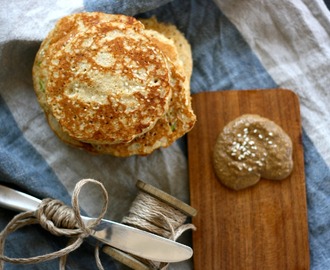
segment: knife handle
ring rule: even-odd
[[[163,202],[176,209],[180,211],[184,214],[190,217],[192,217],[196,216],[197,212],[197,210],[189,205],[176,198],[165,192],[155,187],[140,180],[138,180],[136,184],[140,191],[144,192]]]
[[[102,250],[103,252],[110,256],[115,260],[135,270],[150,270],[150,268],[132,256],[117,249],[107,245],[102,248]]]

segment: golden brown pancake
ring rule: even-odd
[[[160,117],[164,115],[168,108],[171,96],[170,78],[166,60],[163,54],[141,31],[143,25],[133,19],[120,21],[123,15],[109,15],[101,13],[83,13],[73,15],[74,19],[62,19],[57,23],[49,42],[43,43],[37,57],[37,67],[34,71],[35,85],[37,89],[43,84],[45,88],[36,92],[44,90],[45,96],[40,98],[44,105],[56,119],[64,131],[71,137],[77,140],[90,143],[111,143],[128,142],[151,129]],[[58,38],[57,32],[68,33],[62,38]],[[110,20],[104,20],[108,15]]]
[[[179,31],[173,26],[162,24],[158,27],[158,23],[154,18],[150,19],[153,27],[165,31],[171,39],[152,29],[144,30],[143,24],[133,19],[120,15],[105,15],[97,13],[87,14],[82,13],[65,18],[66,31],[72,37],[63,39],[64,49],[60,50],[58,46],[60,37],[61,22],[44,42],[36,58],[34,70],[34,82],[39,101],[45,112],[50,126],[60,139],[69,144],[95,153],[110,154],[117,156],[146,155],[158,148],[168,146],[191,129],[196,121],[196,117],[192,111],[189,85],[192,65],[190,45]],[[149,117],[145,122],[150,125],[141,132],[125,130],[126,140],[122,134],[112,134],[103,140],[96,136],[92,140],[80,139],[77,130],[81,129],[85,136],[89,129],[91,133],[102,127],[100,121],[92,122],[90,127],[80,118],[87,119],[92,111],[90,106],[86,106],[96,100],[98,107],[104,103],[102,87],[89,87],[88,82],[91,76],[95,83],[108,79],[107,83],[112,85],[115,78],[119,81],[125,79],[128,73],[135,73],[137,64],[134,62],[141,62],[138,70],[144,69],[150,72],[143,77],[155,75],[152,71],[157,70],[157,88],[161,98],[166,101],[160,104],[164,111],[163,115],[148,111],[144,114]],[[78,99],[85,104],[83,112],[71,113],[76,103],[69,104],[70,113],[63,114],[63,110],[67,109],[67,103],[63,102],[63,92],[57,93],[55,85],[50,85],[56,81],[63,83],[61,79],[56,78],[56,73],[61,73],[64,62],[66,69],[70,67],[76,69],[71,78],[79,78],[78,90],[73,89],[76,81],[65,79],[64,93],[70,101]],[[112,65],[113,59],[123,59],[131,64],[117,69],[118,74],[111,73],[111,77],[97,69],[97,74],[93,73],[96,67],[80,61],[70,59],[73,54],[73,59],[92,59],[93,63],[99,61],[98,65],[105,67]],[[121,89],[120,94],[114,102],[121,100],[124,104],[134,103],[126,89]],[[117,39],[116,47],[118,51],[110,50],[111,56],[109,58],[107,45],[111,44]],[[138,59],[130,55],[142,50],[147,54],[140,54]],[[84,46],[88,47],[81,58],[77,57]],[[122,117],[123,110],[118,113],[118,119],[129,122]],[[94,37],[101,32],[107,36],[99,39]],[[75,122],[71,122],[66,119],[71,116],[75,117]],[[144,89],[142,80],[137,94]],[[48,91],[43,91],[51,77],[52,83],[48,83]],[[140,50],[134,45],[136,40],[140,43]],[[53,63],[48,69],[43,65],[49,65],[49,58]],[[161,87],[159,90],[158,77],[161,77]],[[155,60],[165,65],[156,66]],[[142,117],[138,116],[135,121],[141,121]],[[158,55],[151,55],[151,49]],[[98,52],[99,58],[95,52],[88,52],[94,50]],[[113,127],[110,132],[117,131]],[[182,59],[188,59],[185,64]],[[129,47],[127,52],[123,48]],[[47,49],[49,55],[45,56]],[[146,93],[153,92],[148,89]],[[184,53],[184,58],[179,52]],[[93,113],[98,116],[103,114]],[[175,30],[175,34],[170,32]],[[127,135],[131,135],[130,140]],[[188,68],[184,68],[187,64]]]

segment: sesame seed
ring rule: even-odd
[[[257,136],[261,139],[263,139],[263,135],[261,134],[260,134]]]
[[[262,162],[258,160],[257,162],[256,160],[256,164],[261,167],[262,165],[263,167],[263,163]]]

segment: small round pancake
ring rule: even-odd
[[[142,31],[144,26],[134,19],[121,15],[111,15],[100,13],[79,13],[65,18],[59,21],[51,35],[41,46],[36,59],[34,71],[34,83],[38,97],[44,108],[52,114],[66,133],[72,138],[83,142],[99,144],[112,144],[131,141],[136,137],[150,130],[168,109],[172,93],[170,83],[170,78],[166,59],[162,52],[150,41]]]
[[[213,159],[215,172],[220,182],[231,189],[238,190],[252,186],[259,182],[261,178],[273,180],[282,180],[289,176],[293,168],[292,151],[292,142],[290,138],[281,127],[274,122],[258,115],[250,114],[244,114],[228,123],[218,137],[214,148]]]

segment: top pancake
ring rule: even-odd
[[[143,32],[143,25],[132,17],[99,13],[80,13],[63,18],[56,24],[55,28],[43,42],[36,58],[33,70],[34,85],[40,103],[46,112],[52,115],[66,133],[73,139],[88,143],[109,144],[128,142],[152,129],[160,118],[167,112],[172,94],[169,69],[167,59],[161,51]]]

